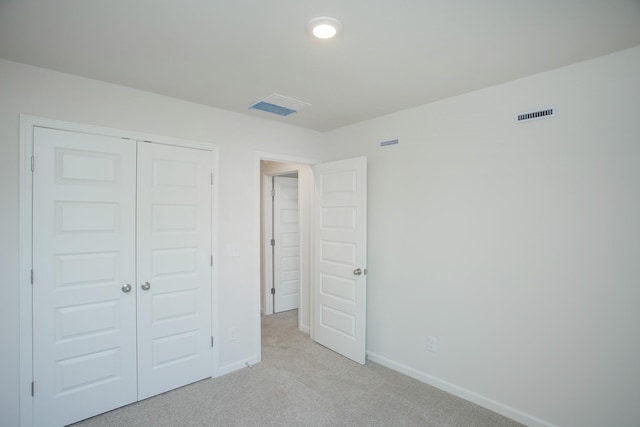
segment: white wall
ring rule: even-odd
[[[220,361],[222,373],[244,366],[244,360],[256,361],[259,356],[259,240],[258,205],[255,196],[259,179],[255,166],[256,151],[264,151],[308,158],[321,158],[322,134],[257,118],[224,111],[145,92],[0,60],[0,302],[0,416],[2,425],[18,425],[19,368],[18,245],[19,151],[19,114],[23,114],[214,143],[220,146],[219,199],[219,260],[220,306]],[[224,249],[230,244],[238,244],[240,257],[228,257]],[[236,327],[238,340],[229,342],[228,329]]]
[[[372,358],[534,425],[547,423],[565,426],[640,426],[640,182],[640,46],[619,53],[336,130],[326,135],[335,158],[368,155],[368,351]],[[558,117],[515,125],[514,113],[547,106],[556,106]],[[427,335],[438,337],[438,353],[427,352]],[[398,138],[401,143],[394,148],[378,149],[378,142]]]

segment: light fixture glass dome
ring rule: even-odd
[[[326,39],[334,37],[340,30],[342,26],[341,22],[335,18],[329,17],[319,17],[311,20],[308,24],[308,28],[311,34],[316,37],[322,39]]]

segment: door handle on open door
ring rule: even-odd
[[[362,274],[362,270],[360,268],[356,268],[355,270],[354,268],[353,274],[356,275],[360,275]]]

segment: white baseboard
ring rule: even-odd
[[[493,411],[530,427],[556,427],[558,426],[540,419],[529,414],[464,388],[448,382],[415,369],[371,352],[367,352],[367,358],[374,362],[399,372],[444,391]]]
[[[222,376],[244,368],[252,366],[260,361],[257,356],[252,356],[252,357],[231,363],[226,365],[219,368],[218,376]]]
[[[310,332],[310,327],[307,325],[299,324],[299,330],[305,333],[309,334]]]

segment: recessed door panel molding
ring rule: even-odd
[[[154,339],[152,344],[153,348],[153,358],[152,369],[162,369],[171,365],[188,363],[200,357],[198,330],[189,330],[177,334],[165,336]]]
[[[198,185],[198,163],[192,162],[185,162],[173,160],[159,160],[153,161],[153,187],[160,187],[196,188]]]
[[[366,157],[362,157],[317,165],[314,166],[314,178],[316,183],[315,198],[315,221],[314,230],[316,238],[315,244],[313,290],[314,294],[314,339],[319,343],[361,364],[365,363],[366,339],[366,274],[366,210],[366,177]]]
[[[298,267],[299,263],[299,256],[283,256],[282,259],[282,276],[283,280],[291,280],[299,278],[299,271]]]
[[[334,298],[341,299],[349,303],[354,304],[355,302],[356,288],[356,280],[322,272],[320,279],[320,292],[324,295]]]
[[[355,193],[357,190],[358,177],[356,171],[345,171],[343,172],[328,173],[320,178],[320,194],[327,195],[338,193]]]
[[[75,286],[92,286],[107,282],[110,284],[117,283],[118,273],[118,267],[121,261],[119,251],[109,251],[109,252],[65,254],[55,256],[55,286],[59,288]]]
[[[93,303],[61,307],[56,310],[56,343],[59,344],[69,340],[78,340],[90,337],[110,333],[116,333],[120,327],[119,320],[119,302],[116,300]],[[91,322],[86,322],[86,316],[91,316]]]
[[[355,267],[356,261],[356,245],[348,242],[340,242],[325,240],[323,240],[320,245],[320,258],[322,262],[339,264],[348,267]]]
[[[118,227],[119,207],[119,203],[90,202],[78,203],[80,202],[60,201],[55,204],[55,214],[56,230],[57,234],[78,233],[111,233],[116,232]]]
[[[323,305],[319,311],[320,317],[320,325],[324,328],[331,330],[334,333],[344,336],[347,340],[351,340],[355,339],[355,327],[356,321],[355,316],[347,312],[341,311],[329,306]]]
[[[321,211],[321,218],[320,216],[321,223],[320,227],[324,230],[338,230],[342,231],[349,230],[355,230],[357,227],[357,208],[353,206],[332,206],[330,207],[324,207]]]
[[[117,184],[120,178],[121,158],[117,155],[107,152],[72,149],[60,147],[55,149],[55,169],[56,183],[60,184],[64,183],[78,185]]]
[[[151,259],[151,275],[155,278],[172,275],[194,275],[198,273],[198,248],[178,248],[174,249],[160,249],[152,250]]]
[[[182,232],[186,231],[197,232],[197,220],[198,206],[192,205],[182,205],[178,204],[172,205],[162,204],[158,203],[151,206],[152,213],[150,219],[152,223],[152,229],[156,232]]]
[[[135,208],[136,153],[135,145],[116,138],[41,128],[34,129],[34,155],[37,165],[33,174],[33,268],[36,278],[33,288],[33,377],[38,384],[33,403],[34,425],[64,425],[137,401],[135,294],[122,292],[121,287],[135,280]]]
[[[290,231],[286,232],[281,230],[280,235],[280,243],[282,248],[286,250],[286,249],[291,248],[293,249],[292,253],[295,254],[299,246],[299,235],[298,231]],[[282,222],[281,224],[284,226],[292,225],[297,228],[297,222],[289,222],[291,223]]]
[[[121,373],[119,367],[122,356],[118,348],[112,348],[57,361],[57,395],[61,396],[84,392],[99,387],[104,384],[117,381],[121,379]]]
[[[152,320],[152,324],[188,317],[194,317],[198,315],[198,306],[197,301],[198,295],[197,290],[192,289],[186,291],[172,292],[161,294],[153,295],[153,300],[152,305],[154,309]]]

